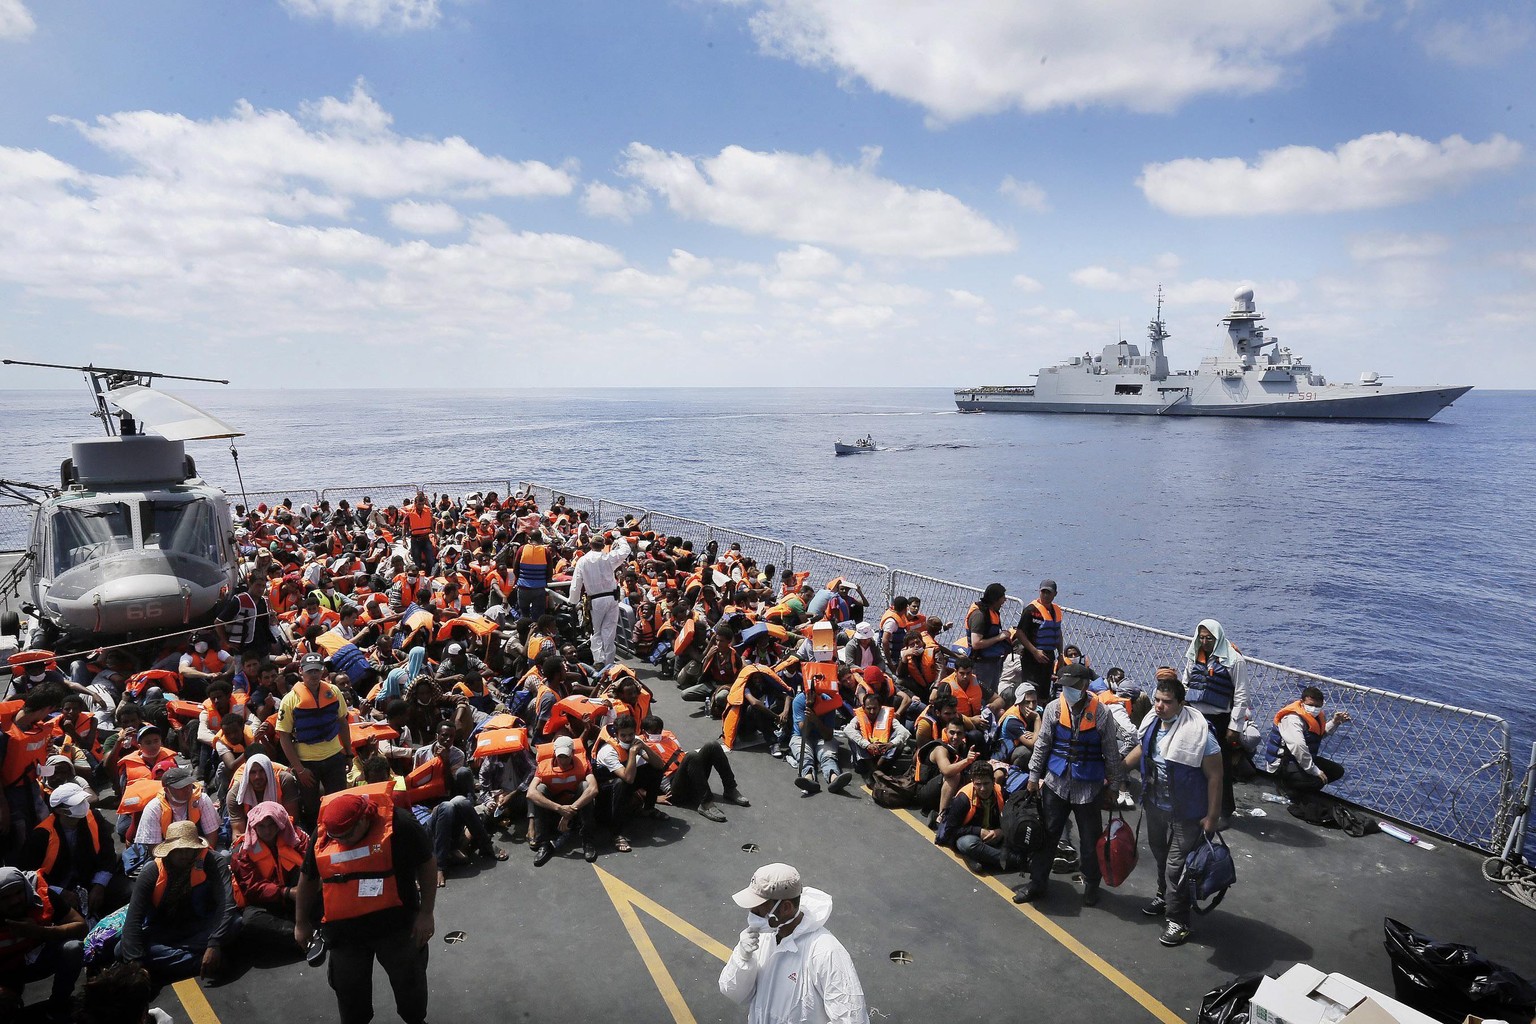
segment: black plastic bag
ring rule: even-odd
[[[1385,946],[1391,961],[1396,999],[1448,1024],[1459,1024],[1468,1015],[1513,1021],[1529,1021],[1536,1012],[1536,987],[1519,975],[1479,954],[1473,946],[1438,941],[1416,932],[1392,918],[1385,919]]]
[[[1252,977],[1234,980],[1210,991],[1203,997],[1195,1024],[1248,1024],[1252,998],[1265,976],[1257,975]]]

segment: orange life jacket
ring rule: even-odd
[[[803,664],[801,669],[804,689],[811,704],[807,708],[808,713],[821,716],[845,706],[839,684],[837,666],[836,662],[808,662]]]
[[[162,901],[168,887],[169,877],[169,871],[163,858],[156,858],[158,869],[158,875],[152,897],[152,906],[158,907]],[[192,867],[189,885],[189,890],[195,889],[207,882],[207,875],[204,868],[207,851],[199,854]]]
[[[653,748],[662,759],[663,763],[663,776],[669,776],[678,769],[685,754],[680,743],[677,738],[672,732],[665,730],[660,735],[660,739],[654,742],[647,740],[647,745]]]
[[[433,756],[412,770],[406,777],[406,788],[398,793],[397,805],[402,806],[431,803],[442,799],[448,795],[448,774],[446,762],[439,756]]]
[[[145,780],[157,781],[165,772],[176,765],[175,755],[163,747],[153,766],[146,762],[142,750],[136,750],[120,759],[118,763],[118,768],[123,780],[125,788],[130,788],[134,783]]]
[[[321,800],[321,823],[316,827],[315,862],[321,885],[324,922],[352,919],[375,912],[404,906],[395,875],[393,853],[393,803],[389,794],[367,786],[367,794],[373,803],[371,825],[355,846],[345,847],[327,833],[323,821],[325,804],[346,791],[326,796]]]
[[[47,835],[45,851],[37,870],[40,875],[51,874],[62,849],[62,842],[58,827],[56,814],[50,814],[37,827]],[[93,851],[100,852],[102,848],[100,834],[96,816],[93,812],[88,812],[84,819],[90,836]]]
[[[263,843],[252,849],[244,848],[244,854],[254,867],[260,880],[284,884],[290,873],[301,866],[304,858],[298,850],[285,845],[278,847],[276,859],[271,850]],[[232,895],[237,906],[243,908],[247,905],[247,898],[235,874],[231,871]]]
[[[412,537],[430,537],[434,530],[435,524],[435,514],[430,507],[419,510],[413,505],[404,511],[403,516],[404,523]]]
[[[573,766],[569,769],[561,769],[556,763],[553,742],[537,746],[536,781],[544,785],[551,794],[562,795],[573,795],[579,792],[585,779],[592,773],[584,742],[578,739],[574,741],[573,754]]]
[[[200,820],[202,799],[204,794],[203,787],[199,784],[194,786],[192,793],[187,804],[187,819],[198,825],[201,833]],[[175,819],[173,805],[163,790],[160,794],[161,810],[161,833],[163,837]]]
[[[0,730],[9,738],[4,760],[0,764],[0,786],[11,787],[32,772],[35,765],[46,760],[54,733],[53,721],[42,717],[27,729],[22,729],[15,721],[23,709],[23,700],[16,700],[0,705]]]
[[[968,687],[961,688],[952,672],[942,680],[941,684],[947,686],[957,702],[957,714],[966,717],[974,717],[979,715],[984,701],[984,695],[979,685],[974,679]]]
[[[964,796],[968,804],[968,809],[961,825],[969,825],[976,815],[977,811],[977,804],[975,799],[976,783],[968,783],[957,791],[956,796]],[[1003,798],[1001,790],[994,781],[992,785],[993,800],[992,805],[993,813],[998,816],[999,823],[1003,804]]]
[[[893,711],[890,707],[881,707],[872,721],[862,706],[855,712],[855,720],[865,741],[889,745],[892,731]]]
[[[477,736],[473,757],[477,759],[486,757],[499,756],[521,752],[528,748],[528,729],[522,725],[516,717],[509,714],[502,714],[487,719]]]

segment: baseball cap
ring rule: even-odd
[[[555,739],[554,744],[554,752],[556,756],[573,756],[574,752],[574,743],[572,738],[568,736],[560,736]]]
[[[1065,682],[1070,679],[1079,679],[1087,681],[1091,681],[1096,678],[1091,668],[1080,662],[1076,662],[1060,669],[1057,675],[1058,680]]]
[[[865,682],[872,684],[883,678],[884,674],[878,666],[872,665],[865,667],[862,671],[862,676]]]
[[[1053,593],[1058,591],[1057,583],[1052,579],[1045,579],[1040,582],[1039,589],[1043,591],[1047,590]]]
[[[318,653],[309,653],[304,656],[301,662],[301,668],[303,672],[316,671],[323,671],[324,665],[324,657]]]
[[[166,771],[161,778],[162,785],[168,789],[177,789],[191,785],[195,781],[193,773],[189,768],[178,766]]]
[[[162,730],[159,726],[152,724],[146,724],[139,729],[136,735],[138,739],[143,739],[146,735],[153,734],[159,736],[163,736]]]
[[[79,819],[87,816],[89,812],[89,797],[82,787],[74,783],[65,783],[55,788],[49,796],[49,803],[51,808],[67,817]]]
[[[448,646],[447,651],[447,655],[459,655],[463,653],[464,649],[462,645],[458,643],[453,643]]]
[[[73,762],[67,756],[60,754],[52,754],[45,761],[37,766],[37,773],[40,778],[51,778],[58,767],[62,765],[71,767]]]
[[[767,902],[798,898],[803,888],[800,874],[795,867],[782,863],[770,863],[759,868],[754,874],[749,885],[732,895],[733,901],[742,909],[752,909]]]

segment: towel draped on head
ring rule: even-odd
[[[1216,619],[1206,618],[1198,624],[1195,638],[1191,640],[1185,655],[1186,661],[1193,662],[1197,657],[1200,647],[1198,632],[1198,627],[1204,627],[1214,636],[1214,642],[1210,655],[1220,660],[1223,665],[1231,666],[1237,663],[1242,656],[1229,642],[1220,623]]]
[[[280,800],[281,796],[279,783],[272,762],[264,753],[252,754],[247,760],[241,777],[238,798],[240,804],[248,809],[261,800]],[[251,787],[251,778],[258,772],[265,776],[267,786],[259,800]]]

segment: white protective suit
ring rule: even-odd
[[[825,926],[832,909],[831,895],[807,886],[802,893],[800,908],[804,918],[792,934],[777,942],[773,934],[744,930],[719,977],[720,992],[738,1004],[749,1003],[748,1024],[868,1024],[869,1016],[862,987],[850,956],[839,940]]]

